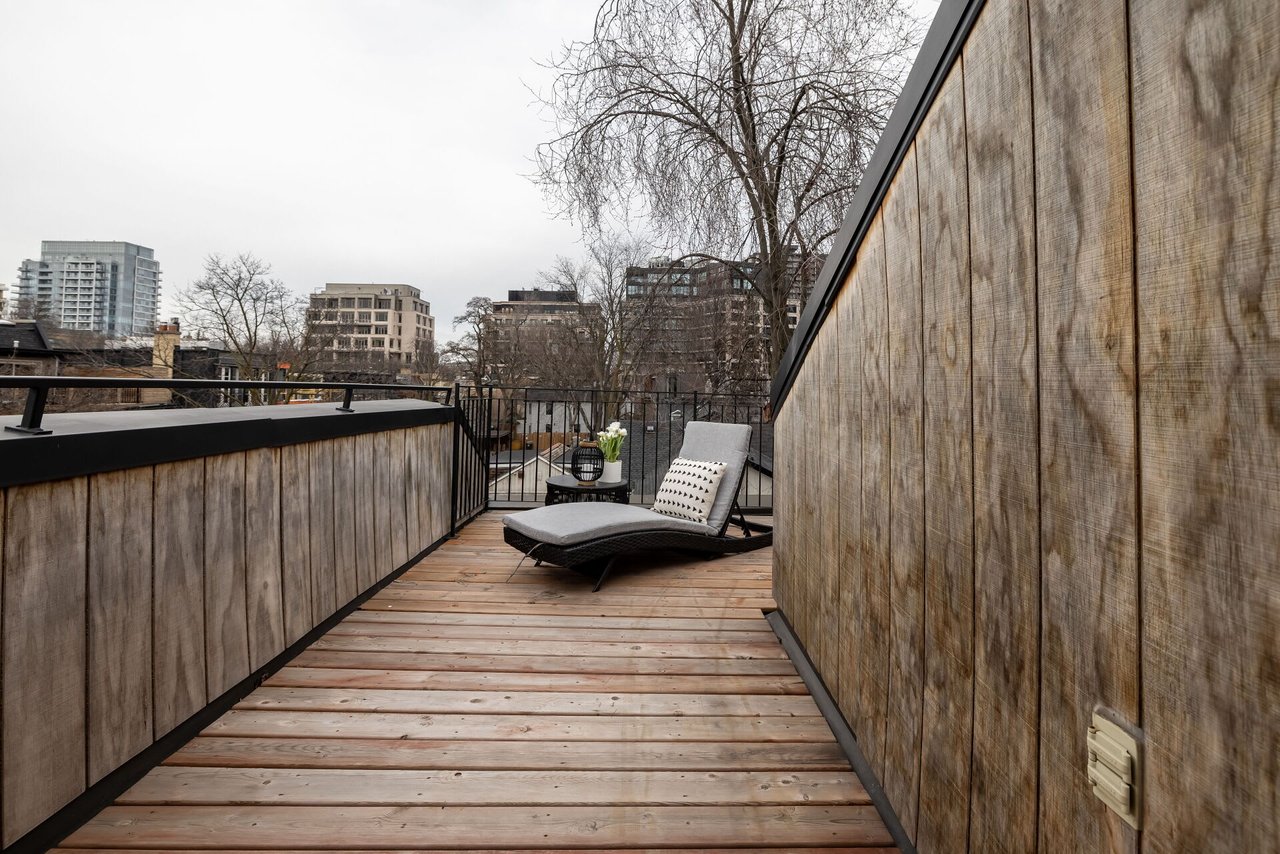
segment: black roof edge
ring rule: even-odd
[[[774,377],[770,395],[773,413],[778,412],[813,341],[846,278],[853,267],[862,241],[939,90],[960,54],[985,0],[942,0],[903,89],[887,123],[856,192],[848,214],[837,236]]]

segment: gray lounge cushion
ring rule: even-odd
[[[747,425],[695,421],[686,424],[684,440],[678,456],[683,458],[705,461],[722,462],[726,464],[717,495],[707,520],[707,525],[717,534],[721,531],[730,513],[747,459],[752,427]]]
[[[551,505],[508,515],[503,518],[503,524],[535,540],[559,546],[567,546],[612,535],[643,531],[682,531],[706,535],[717,535],[718,529],[700,523],[669,517],[638,506],[600,502]]]

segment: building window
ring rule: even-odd
[[[375,349],[383,349],[385,346],[385,339],[379,338],[372,338],[370,344],[370,346]]]
[[[376,312],[375,320],[381,322],[387,321],[388,317],[388,313],[384,311]]]
[[[374,326],[373,330],[374,334],[384,335],[388,334],[388,327],[384,325]]]
[[[348,297],[346,298],[340,298],[340,306],[344,308],[355,308],[355,299]]]
[[[358,307],[364,309],[372,308],[372,298],[365,297],[358,299]]]
[[[358,312],[357,321],[360,323],[371,323],[371,313],[367,311]]]
[[[391,309],[391,300],[387,299],[379,298],[376,302],[376,309]]]

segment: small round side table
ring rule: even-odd
[[[546,490],[545,505],[579,502],[601,502],[628,503],[630,494],[629,485],[626,480],[611,482],[598,481],[589,485],[580,485],[575,477],[568,475],[556,475],[546,480]]]

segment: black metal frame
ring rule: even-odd
[[[451,398],[454,402],[453,458],[451,477],[451,513],[450,536],[455,536],[458,528],[489,508],[488,462],[493,402],[493,387],[473,388],[455,384],[451,391]]]
[[[778,368],[770,394],[772,410],[776,413],[785,399],[812,342],[856,260],[858,250],[924,118],[959,55],[986,0],[943,0],[851,203],[850,210],[829,254]]]
[[[856,735],[844,717],[782,610],[775,610],[766,614],[766,619],[801,677],[841,748],[845,754],[889,832],[900,854],[916,854],[916,848],[904,828],[874,771],[859,747]]]
[[[593,592],[600,590],[619,557],[653,551],[677,551],[712,556],[742,553],[772,545],[772,527],[747,520],[739,510],[740,521],[735,521],[748,533],[741,537],[730,537],[723,532],[717,535],[659,529],[618,534],[565,546],[558,546],[534,539],[504,525],[504,541],[539,563],[548,563],[575,571],[594,580]]]
[[[30,435],[43,435],[53,432],[41,426],[49,391],[56,388],[117,389],[216,390],[330,390],[344,392],[343,403],[335,411],[354,414],[353,401],[355,391],[373,391],[404,393],[446,393],[446,405],[457,387],[392,384],[291,381],[209,380],[189,379],[119,378],[50,376],[30,376],[26,377],[0,377],[0,388],[26,389],[28,393],[23,416],[19,425],[5,425],[6,431]]]

